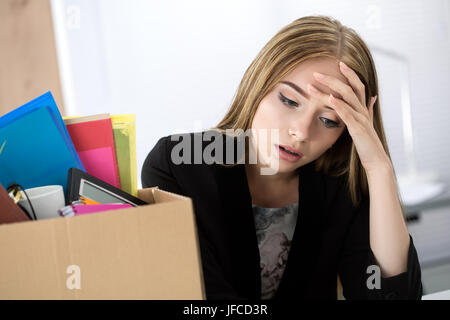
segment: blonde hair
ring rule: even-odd
[[[374,62],[367,46],[354,30],[342,25],[338,20],[325,16],[307,16],[296,20],[281,29],[262,49],[247,69],[240,83],[230,108],[217,126],[213,129],[225,134],[227,129],[241,129],[245,131],[250,128],[256,111],[262,99],[277,85],[280,80],[301,63],[312,58],[326,57],[341,60],[356,72],[365,86],[366,105],[368,105],[371,97],[377,95],[378,97],[373,109],[373,115],[374,127],[390,159],[380,112],[378,88],[378,82]],[[315,170],[327,174],[335,176],[347,175],[347,182],[352,202],[356,206],[360,203],[362,195],[367,196],[368,192],[367,178],[350,135],[346,129],[331,148],[329,149],[316,160]]]

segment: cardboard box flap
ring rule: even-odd
[[[186,200],[190,199],[190,198],[180,195],[167,191],[161,189],[160,190],[158,186],[154,187],[143,189],[138,190],[138,198],[150,204],[156,203],[169,202],[179,200]]]
[[[153,193],[154,189],[158,189],[158,187],[151,187],[153,188],[139,189],[138,192],[138,198],[150,204],[156,203],[153,196]]]
[[[153,190],[152,189],[154,199],[156,203],[160,203],[173,201],[180,200],[187,200],[192,201],[190,198],[180,195],[163,190],[162,190],[158,188]]]

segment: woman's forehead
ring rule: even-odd
[[[344,83],[350,85],[348,79],[344,76],[340,70],[339,65],[339,61],[335,59],[329,58],[313,58],[300,63],[297,67],[284,77],[281,81],[286,81],[294,83],[304,91],[307,92],[307,84],[309,83],[313,85],[323,92],[329,94],[331,93],[338,98],[342,98],[340,94],[323,84],[318,82],[313,75],[314,72],[317,72],[335,77]]]

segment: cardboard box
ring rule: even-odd
[[[154,188],[138,190],[138,197],[150,204],[145,206],[78,216],[0,225],[0,299],[176,299],[196,300],[205,299],[205,295],[199,247],[192,199]]]

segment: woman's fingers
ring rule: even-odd
[[[340,99],[336,98],[331,94],[328,97],[328,102],[332,108],[336,111],[339,116],[344,122],[346,124],[347,128],[350,132],[355,125],[356,120],[358,119],[358,115],[356,111],[352,108],[344,101]]]
[[[356,94],[352,87],[344,83],[340,80],[332,76],[327,75],[315,72],[314,71],[313,75],[316,79],[316,80],[325,85],[326,85],[333,90],[338,93],[342,96],[344,101],[345,101],[357,111],[360,112],[368,111],[362,106]]]
[[[354,70],[348,67],[345,63],[341,61],[339,64],[341,72],[348,80],[351,86],[357,95],[360,102],[362,106],[366,105],[365,86],[360,79]]]
[[[351,121],[351,117],[353,119],[357,111],[349,106],[343,101],[334,97],[330,99],[331,95],[322,92],[314,86],[309,83],[307,87],[310,94],[315,97],[321,101],[326,105],[330,105],[337,113],[338,115],[344,122],[347,126],[347,121]],[[340,104],[336,107],[333,103],[337,103],[338,99]],[[338,107],[343,106],[340,108]]]
[[[373,122],[373,112],[374,106],[376,102],[377,98],[377,96],[373,96],[375,97],[371,97],[369,108],[370,118]]]

